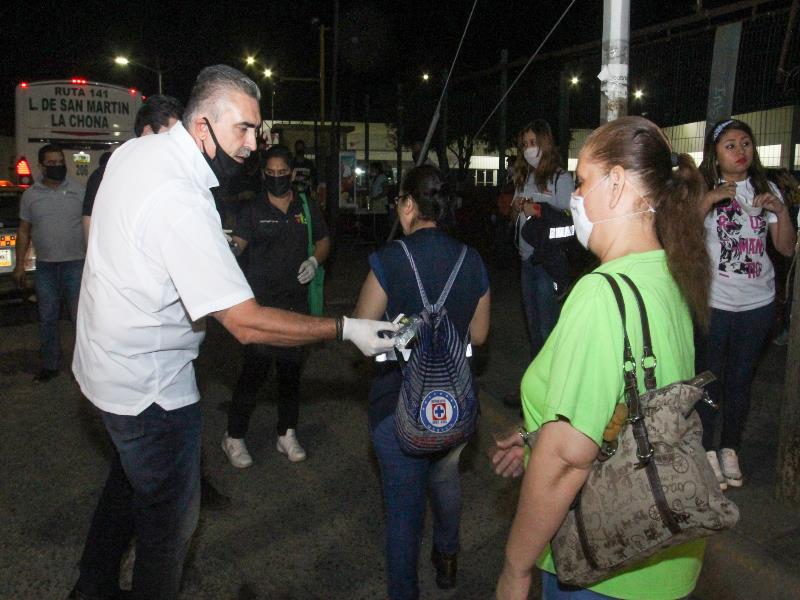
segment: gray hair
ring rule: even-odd
[[[243,93],[260,101],[261,94],[257,84],[243,73],[229,66],[220,64],[206,67],[200,72],[193,86],[189,100],[184,113],[184,120],[187,124],[192,122],[202,111],[208,111],[213,120],[218,120],[223,107],[219,103],[226,92],[234,91]]]

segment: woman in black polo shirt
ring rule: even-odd
[[[463,445],[437,455],[413,456],[402,452],[395,435],[394,416],[402,380],[398,362],[388,361],[377,365],[369,399],[369,422],[373,444],[380,465],[387,522],[386,553],[388,572],[388,595],[391,600],[418,598],[417,566],[427,494],[430,493],[434,518],[434,541],[432,560],[437,571],[436,584],[443,589],[455,586],[461,502],[458,461]],[[438,298],[464,246],[448,235],[439,227],[451,213],[451,203],[443,176],[434,166],[424,165],[410,170],[404,178],[396,204],[397,215],[405,235],[404,241],[414,259],[429,298]],[[401,245],[390,243],[369,257],[371,269],[363,286],[355,312],[356,316],[393,319],[400,313],[411,315],[420,313],[423,308],[414,273]],[[448,315],[463,339],[470,338],[473,345],[483,344],[488,334],[490,300],[488,276],[478,252],[470,247],[445,304]]]

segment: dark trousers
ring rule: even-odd
[[[544,344],[557,321],[559,312],[559,307],[553,281],[541,264],[533,264],[530,259],[521,261],[521,280],[522,296],[530,344],[531,360],[536,357]]]
[[[256,397],[260,389],[268,378],[272,364],[275,363],[278,397],[278,416],[277,429],[278,435],[285,435],[287,429],[296,429],[299,415],[299,386],[304,354],[302,348],[279,348],[263,345],[249,345],[244,347],[244,365],[234,390],[228,413],[228,436],[235,438],[244,438],[248,430],[250,418],[256,406]]]
[[[132,538],[136,535],[136,556],[133,577],[132,597],[137,600],[172,600],[178,596],[185,556],[198,519],[200,492],[200,454],[201,420],[199,403],[167,412],[155,403],[137,416],[122,416],[101,411],[102,418],[115,446],[115,456],[91,524],[80,564],[80,575],[77,588],[81,598],[88,600],[109,600],[118,597],[120,561]]]
[[[380,467],[386,523],[385,553],[387,562],[388,596],[391,600],[416,600],[419,596],[417,569],[428,497],[430,497],[433,517],[433,545],[441,554],[453,555],[459,551],[459,529],[461,513],[461,491],[458,464],[463,444],[437,455],[415,456],[407,454],[401,449],[395,433],[395,416],[390,414],[371,432],[372,442]]]
[[[61,350],[58,321],[59,321],[62,300],[66,301],[73,323],[76,321],[78,303],[84,259],[71,261],[57,262],[37,261],[35,280],[39,321],[42,367],[46,369],[56,370],[60,367]]]
[[[708,391],[712,399],[719,404],[722,414],[722,426],[720,447],[738,450],[741,444],[742,434],[749,411],[751,387],[757,360],[773,323],[774,303],[760,308],[738,312],[712,309],[708,334],[698,334],[697,344],[697,373],[708,369],[717,377],[717,381],[709,385]],[[716,411],[701,401],[697,406],[703,425],[703,444],[706,450],[715,449],[714,439]]]

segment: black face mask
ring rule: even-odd
[[[238,162],[226,153],[218,141],[208,119],[204,119],[207,125],[213,141],[216,146],[216,152],[214,158],[210,157],[203,147],[203,155],[212,170],[219,181],[221,187],[226,187],[230,180],[241,175],[243,165]]]
[[[46,179],[53,181],[62,182],[66,178],[67,170],[66,165],[56,165],[52,166],[44,165],[44,175]]]
[[[265,175],[264,182],[264,186],[268,193],[276,197],[282,197],[288,193],[291,187],[291,174],[280,176],[275,176]]]

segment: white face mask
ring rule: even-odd
[[[525,159],[532,168],[537,168],[540,162],[541,158],[541,149],[537,146],[530,146],[524,150],[523,154]]]
[[[648,205],[647,209],[613,217],[593,222],[589,220],[585,208],[585,199],[598,185],[610,176],[606,175],[593,186],[584,196],[580,196],[573,193],[570,199],[570,209],[572,214],[576,238],[582,246],[588,249],[588,244],[594,225],[631,217],[640,214],[650,212],[654,213],[657,211]],[[641,199],[647,203],[642,195],[631,185]]]

